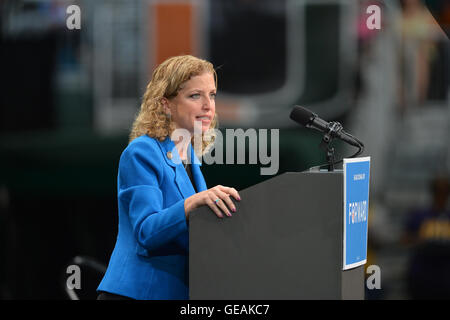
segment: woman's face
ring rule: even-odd
[[[207,72],[193,77],[185,83],[174,98],[168,99],[165,100],[166,112],[171,112],[171,117],[177,128],[183,128],[194,134],[194,123],[197,122],[196,125],[201,126],[203,132],[208,131],[215,114],[215,106],[216,88],[213,74]]]

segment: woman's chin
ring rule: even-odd
[[[208,124],[209,125],[202,126],[202,133],[205,133],[211,129],[210,125]]]

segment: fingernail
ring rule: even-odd
[[[242,199],[240,197],[236,198],[240,201]]]
[[[236,212],[236,208],[232,208],[232,211],[235,212]]]
[[[230,212],[229,214],[230,218],[232,215]]]

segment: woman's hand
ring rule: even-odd
[[[194,209],[200,206],[204,205],[208,205],[215,213],[219,218],[222,218],[224,213],[228,216],[232,216],[230,210],[235,213],[236,209],[230,197],[233,196],[236,200],[240,201],[241,199],[236,189],[220,185],[201,192],[197,193],[186,199],[184,204],[185,210],[186,219],[189,219],[189,213]]]

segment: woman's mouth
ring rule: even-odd
[[[211,118],[207,116],[199,116],[195,118],[203,122],[211,122]]]

